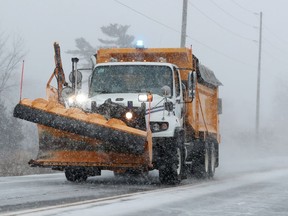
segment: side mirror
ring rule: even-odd
[[[82,78],[82,73],[78,70],[77,69],[77,73],[76,73],[72,71],[69,75],[69,81],[73,84],[71,85],[76,86],[76,80],[77,82],[77,89],[80,89],[81,88]],[[77,74],[76,76],[74,75]]]
[[[170,97],[171,95],[171,88],[168,86],[166,85],[161,88],[161,92],[164,97]]]
[[[93,55],[90,57],[90,58],[92,66],[92,70],[93,70],[97,63],[97,54]]]
[[[222,114],[222,99],[220,98],[218,98],[218,113],[219,115]]]
[[[74,92],[72,88],[67,86],[68,87],[63,88],[61,94],[63,100],[68,100],[70,96],[71,97],[74,93]]]
[[[190,100],[191,98],[192,102],[195,96],[195,92],[196,86],[197,76],[195,71],[191,72],[188,75],[188,96]]]
[[[72,84],[72,87],[75,92],[76,93],[77,93],[77,89],[80,89],[81,88],[82,80],[82,74],[81,72],[77,70],[77,64],[79,60],[78,58],[71,58],[72,64],[72,71],[69,76],[69,79]]]

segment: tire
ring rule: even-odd
[[[182,175],[184,171],[184,143],[182,138],[178,136],[175,138],[171,140],[173,141],[165,144],[164,152],[162,152],[162,155],[160,165],[158,169],[159,169],[159,179],[161,184],[179,184],[182,178]]]
[[[216,155],[216,151],[214,145],[214,144],[213,142],[209,149],[209,167],[208,178],[213,179],[215,173],[216,165],[216,159],[217,161]]]
[[[67,180],[73,182],[82,182],[87,180],[88,176],[85,171],[84,169],[80,169],[74,168],[76,169],[68,168],[70,169],[65,169],[65,175]]]
[[[197,142],[194,147],[193,151],[193,155],[191,168],[191,172],[194,177],[201,179],[205,179],[209,177],[210,161],[210,152],[207,143],[199,142]]]

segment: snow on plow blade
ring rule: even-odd
[[[129,127],[123,122],[117,119],[111,119],[107,121],[104,116],[94,113],[88,114],[79,109],[75,108],[67,109],[57,102],[49,102],[43,99],[37,99],[33,101],[24,98],[14,109],[14,117],[15,117],[39,124],[38,125],[39,137],[39,153],[36,161],[30,161],[30,165],[41,166],[64,166],[68,165],[83,166],[108,166],[115,165],[128,166],[128,162],[132,167],[136,164],[149,164],[151,161],[151,154],[150,150],[152,145],[151,133],[133,128]]]

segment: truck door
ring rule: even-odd
[[[173,67],[173,71],[174,75],[173,75],[175,87],[175,100],[176,98],[175,105],[175,113],[176,117],[178,117],[180,125],[182,126],[183,124],[184,110],[184,106],[182,92],[181,83],[181,79],[179,73],[179,71],[175,68],[177,67]]]

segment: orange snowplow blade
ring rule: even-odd
[[[62,167],[69,166],[98,166],[111,168],[116,167],[141,167],[150,165],[152,160],[152,143],[151,132],[144,131],[129,127],[123,122],[117,119],[111,119],[107,121],[104,116],[94,113],[86,113],[79,109],[75,108],[68,109],[56,102],[49,102],[43,99],[37,99],[33,101],[28,99],[24,99],[14,108],[14,117],[15,117],[39,124],[38,125],[39,137],[39,153],[36,160],[31,160],[30,163],[33,166]]]

